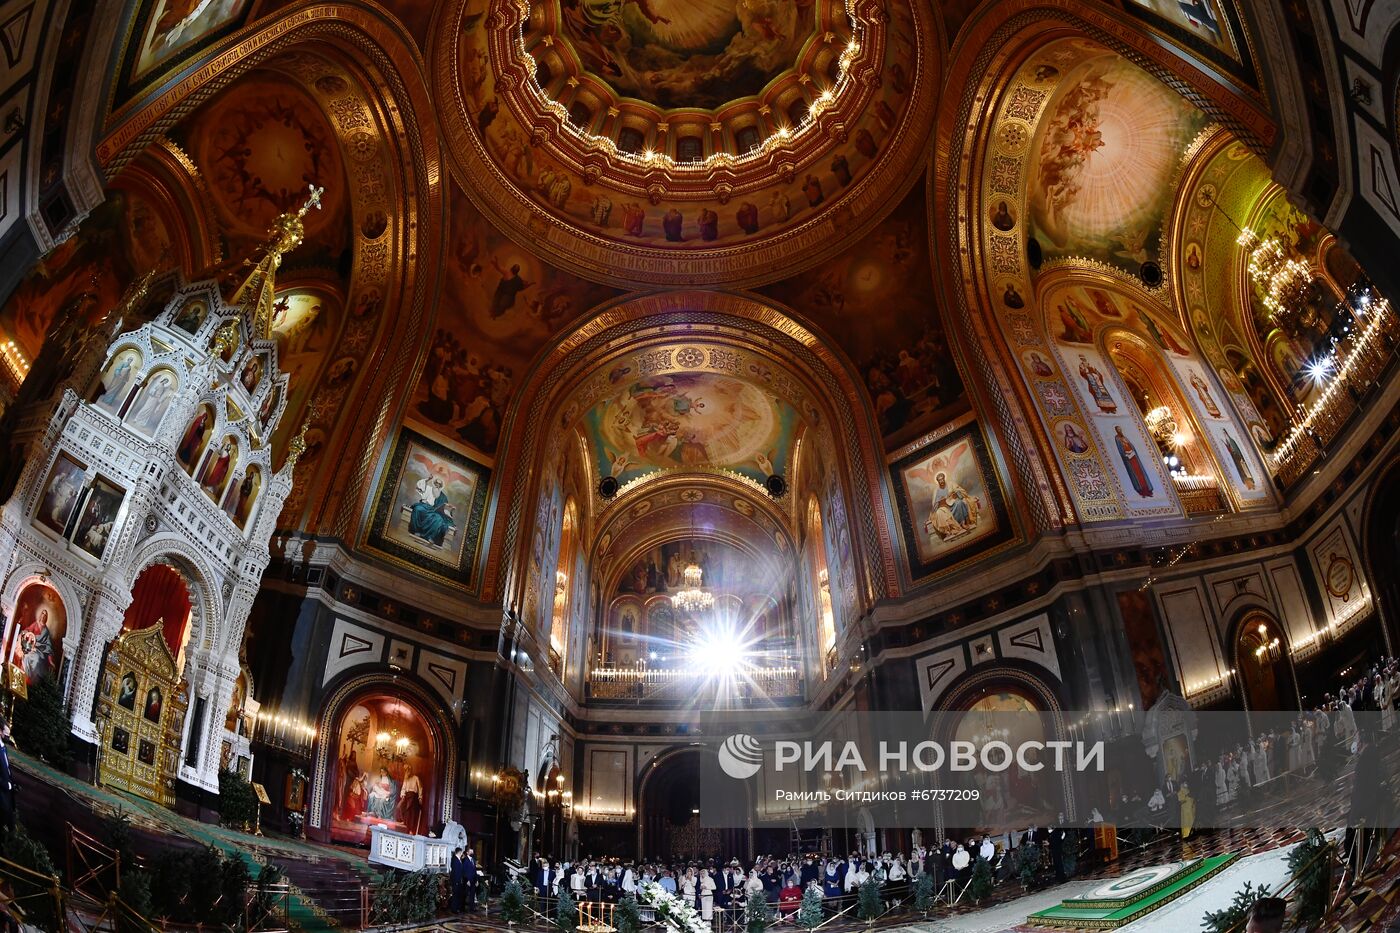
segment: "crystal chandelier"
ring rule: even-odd
[[[1259,290],[1262,303],[1271,319],[1288,335],[1297,336],[1308,312],[1309,303],[1313,293],[1313,277],[1311,265],[1290,256],[1288,249],[1281,237],[1271,236],[1261,241],[1257,234],[1247,228],[1242,230],[1237,242],[1248,251],[1248,275]]]
[[[683,588],[671,596],[674,608],[691,613],[709,610],[714,606],[715,596],[703,587],[703,571],[695,557],[694,544],[694,527],[692,514],[691,523],[691,541],[692,549],[691,558],[682,572]]]
[[[684,587],[671,596],[673,604],[677,609],[692,613],[711,609],[715,601],[714,595],[703,587],[703,571],[693,557],[684,569],[683,574]]]
[[[1170,444],[1180,446],[1177,442],[1177,436],[1178,427],[1172,412],[1168,406],[1162,405],[1147,412],[1144,417],[1145,422],[1155,439],[1164,444]]]

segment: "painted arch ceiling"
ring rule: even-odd
[[[892,487],[924,490],[955,463],[1004,541],[1030,529],[992,506],[1037,480],[1009,469],[1010,447],[1032,451],[1073,519],[1182,514],[1170,483],[1121,471],[1113,438],[1148,443],[1132,419],[1095,409],[1075,369],[1110,366],[1076,341],[1113,326],[1164,359],[1184,384],[1207,368],[1221,372],[1214,394],[1239,400],[1240,418],[1201,411],[1203,458],[1228,466],[1233,443],[1275,431],[1261,353],[1228,309],[1235,276],[1225,265],[1201,270],[1190,256],[1226,249],[1217,216],[1196,219],[1187,193],[1214,184],[1221,204],[1246,215],[1267,195],[1267,172],[1253,154],[1266,102],[1252,84],[1250,41],[1232,9],[1206,25],[1167,5],[1132,1],[1024,21],[1048,32],[1029,54],[990,41],[1014,33],[1023,4],[857,0],[457,0],[299,5],[239,0],[200,4],[147,0],[125,10],[99,150],[112,196],[32,272],[0,315],[4,335],[33,357],[52,318],[93,285],[104,308],[145,268],[179,263],[190,278],[238,268],[276,215],[299,204],[311,180],[328,190],[302,245],[281,268],[276,335],[292,378],[284,434],[306,422],[311,443],[282,524],[354,538],[369,520],[382,451],[404,430],[463,462],[496,494],[545,450],[590,518],[590,547],[618,581],[640,542],[676,539],[690,514],[670,477],[683,473],[735,552],[782,562],[798,549],[801,507],[773,504],[760,490],[769,474],[805,474],[825,508],[847,509],[872,594],[919,577],[900,554],[955,552],[958,533],[944,539]],[[629,341],[590,344],[579,336],[638,293],[680,289],[739,292],[774,318],[743,336],[661,324]],[[1193,55],[1235,78],[1185,97],[1162,79],[1173,55]],[[218,53],[226,56],[228,76],[149,120],[145,109]],[[1009,396],[1039,437],[1004,436],[986,394]],[[1240,462],[1257,481],[1233,494],[1242,509],[1267,500],[1264,465],[1253,447]],[[618,503],[594,516],[591,484],[611,473],[625,489]],[[551,350],[570,340],[588,352],[564,377],[548,373]],[[958,311],[960,281],[987,311],[973,329]],[[1019,373],[1014,388],[988,382],[987,353]],[[518,546],[503,528],[484,527],[480,553]],[[827,363],[804,364],[780,350],[781,333]],[[1224,99],[1255,117],[1221,128]],[[155,126],[127,152],[123,127]],[[950,445],[900,473],[929,443]],[[1067,333],[1050,302],[1080,329]]]

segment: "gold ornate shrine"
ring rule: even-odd
[[[174,782],[178,771],[180,732],[188,702],[186,682],[180,678],[177,662],[164,637],[162,620],[146,628],[122,633],[111,645],[104,665],[96,719],[100,737],[98,783],[133,793],[165,805],[174,805]]]

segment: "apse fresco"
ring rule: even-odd
[[[980,449],[980,439],[974,430],[963,429],[951,439],[906,457],[893,470],[909,556],[912,577],[917,577],[949,562],[949,558],[1005,531],[1008,524],[997,481]]]
[[[1136,274],[1146,262],[1159,262],[1164,217],[1175,191],[1170,182],[1187,145],[1205,125],[1205,117],[1170,88],[1117,55],[1091,46],[1079,50],[1078,63],[1062,77],[1038,130],[1039,156],[1031,165],[1029,190],[1030,230],[1047,258],[1079,256],[1106,262]]]
[[[728,468],[762,484],[770,475],[785,473],[799,419],[792,406],[747,381],[719,374],[702,372],[667,374],[618,383],[617,390],[590,409],[584,419],[586,433],[598,467],[623,483],[657,469],[705,466]]]
[[[381,481],[367,544],[373,549],[417,569],[429,570],[462,582],[470,582],[480,537],[482,515],[485,503],[488,472],[459,453],[407,429],[402,431]]]
[[[425,835],[436,821],[431,810],[438,794],[439,754],[432,731],[419,710],[395,696],[376,694],[361,699],[345,712],[336,731],[336,758],[330,770],[331,833],[333,842],[366,843],[375,825],[411,834]]]
[[[920,183],[876,230],[843,255],[813,271],[761,290],[811,319],[847,353],[862,375],[888,448],[893,449],[968,409],[963,384],[951,351],[939,310],[932,301],[924,186]]]
[[[1232,486],[1243,500],[1265,500],[1270,497],[1264,469],[1252,444],[1239,444],[1251,435],[1241,427],[1223,390],[1168,316],[1166,311],[1121,291],[1120,287],[1105,279],[1100,285],[1066,284],[1047,289],[1043,299],[1049,329],[1057,344],[1065,370],[1102,437],[1107,456],[1123,482],[1130,506],[1167,501],[1166,477],[1156,475],[1160,450],[1138,425],[1141,409],[1117,375],[1113,363],[1100,354],[1095,341],[1101,328],[1115,326],[1139,335],[1159,350],[1163,377],[1171,381],[1203,432],[1203,436],[1225,473],[1217,478]],[[1084,453],[1090,441],[1068,420],[1051,429],[1056,443],[1070,453]],[[1051,363],[1032,350],[1022,360],[1032,374],[1046,379]],[[1186,412],[1175,413],[1184,425]]]
[[[609,603],[606,628],[608,659],[618,663],[634,662],[655,651],[657,657],[648,659],[657,663],[702,636],[707,625],[724,624],[744,633],[745,640],[781,635],[781,623],[772,600],[778,598],[781,589],[766,568],[751,555],[717,540],[674,541],[633,552],[624,564]],[[675,607],[669,596],[685,586],[683,571],[692,560],[701,568],[703,585],[717,595],[717,608],[698,617]]]
[[[1228,399],[1205,365],[1196,359],[1171,358],[1170,362],[1182,394],[1190,406],[1223,472],[1218,478],[1233,488],[1241,499],[1265,501],[1271,498],[1267,473],[1248,431],[1242,430]]]
[[[321,209],[310,211],[304,219],[307,244],[296,253],[297,263],[306,262],[315,251],[328,249],[343,225],[347,209],[347,189],[337,136],[317,104],[284,77],[255,73],[240,80],[182,124],[177,137],[199,167],[209,187],[211,205],[228,235],[246,242],[233,248],[240,251],[262,242],[278,214],[298,209],[305,201],[310,183],[325,187]]]
[[[64,641],[67,631],[66,609],[60,596],[53,587],[42,583],[32,583],[21,589],[16,602],[10,636],[11,651],[10,662],[23,671],[27,683],[32,684],[41,679],[56,679],[61,675],[64,656]]]
[[[1088,420],[1089,439],[1070,422],[1052,432],[1056,443],[1071,453],[1081,453],[1096,441],[1117,478],[1130,510],[1142,514],[1166,514],[1176,511],[1174,496],[1161,465],[1161,455],[1156,443],[1145,433],[1137,401],[1128,393],[1113,364],[1101,353],[1094,340],[1102,324],[1119,324],[1136,332],[1151,330],[1144,322],[1155,322],[1149,313],[1123,296],[1111,295],[1105,289],[1078,285],[1052,289],[1044,297],[1045,313],[1059,363]]]
[[[81,306],[87,323],[93,323],[118,303],[131,281],[154,268],[167,268],[175,263],[172,232],[159,211],[140,193],[115,190],[82,221],[75,234],[45,255],[28,273],[0,311],[0,333],[13,340],[31,361],[36,358],[45,336],[59,311],[89,294],[94,300]]]
[[[619,294],[616,290],[589,283],[550,266],[499,233],[485,221],[461,190],[453,185],[449,247],[444,271],[446,279],[427,361],[411,400],[408,416],[416,424],[482,453],[489,463],[496,450],[509,402],[527,367],[542,347],[555,335],[595,305]]]
[[[637,98],[667,109],[675,107],[716,108],[728,101],[757,94],[772,79],[791,66],[816,26],[815,4],[766,0],[644,0],[630,3],[561,3],[564,31],[588,69],[605,80],[624,96]]]

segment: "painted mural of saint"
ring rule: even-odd
[[[136,369],[141,365],[141,357],[133,351],[120,355],[112,369],[103,377],[101,394],[96,398],[96,404],[101,408],[113,414],[118,414],[135,379]]]
[[[234,452],[232,439],[225,439],[221,444],[217,452],[207,460],[200,476],[200,483],[207,493],[217,499],[223,490],[224,483],[228,476]]]
[[[1078,372],[1084,380],[1097,406],[1102,413],[1113,414],[1117,409],[1117,404],[1107,388],[1102,373],[1088,362],[1085,356],[1081,354],[1079,358],[1080,364]]]
[[[1067,421],[1063,425],[1063,436],[1064,446],[1072,453],[1085,453],[1089,446],[1082,432],[1077,429],[1075,425]]]
[[[519,264],[512,264],[508,273],[493,256],[491,262],[500,278],[493,294],[489,316],[493,319],[500,318],[513,308],[520,293],[531,287],[534,283],[528,282],[521,277]]]
[[[394,821],[399,788],[386,769],[381,767],[377,775],[370,779],[366,810],[371,816],[390,822]]]
[[[1087,323],[1071,298],[1065,304],[1057,305],[1057,310],[1063,330],[1061,340],[1072,343],[1092,343],[1092,334]]]
[[[1204,408],[1211,417],[1219,418],[1221,415],[1220,410],[1210,394],[1209,386],[1198,372],[1192,371],[1190,379],[1190,383]]]
[[[128,417],[128,424],[145,433],[151,433],[158,427],[173,398],[174,392],[174,377],[164,371],[148,381]]]
[[[1153,495],[1154,489],[1137,452],[1130,440],[1124,435],[1121,425],[1115,425],[1115,443],[1134,489],[1139,495],[1146,498]]]
[[[22,628],[20,632],[19,651],[27,683],[33,684],[42,679],[51,679],[56,676],[52,635],[48,626],[48,609],[39,609],[39,616],[34,625]]]
[[[1240,446],[1227,429],[1223,434],[1223,439],[1233,461],[1240,479],[1246,489],[1253,490],[1257,485]]]
[[[1169,332],[1164,330],[1148,315],[1134,304],[1133,308],[1142,323],[1159,347],[1172,353],[1183,356],[1189,355],[1190,351],[1172,336]]]
[[[352,777],[346,793],[341,813],[341,819],[348,821],[353,821],[367,810],[367,794],[364,775],[356,772]]]
[[[455,510],[445,493],[445,482],[441,476],[432,475],[419,480],[415,485],[417,500],[412,505],[409,526],[410,533],[436,546],[441,546],[448,532],[455,527],[454,514]]]
[[[210,428],[212,420],[212,415],[207,408],[201,410],[189,424],[186,429],[177,448],[177,454],[180,461],[188,470],[192,470],[200,454],[203,450],[206,436]]]
[[[418,834],[422,831],[423,805],[423,789],[421,781],[410,765],[406,765],[402,784],[400,790],[397,808],[397,820],[404,825],[404,831],[411,834]]]
[[[947,540],[965,533],[976,527],[980,505],[979,501],[968,494],[965,488],[955,481],[949,483],[946,472],[938,472],[935,477],[936,486],[932,498],[932,515],[924,525],[933,540]]]

